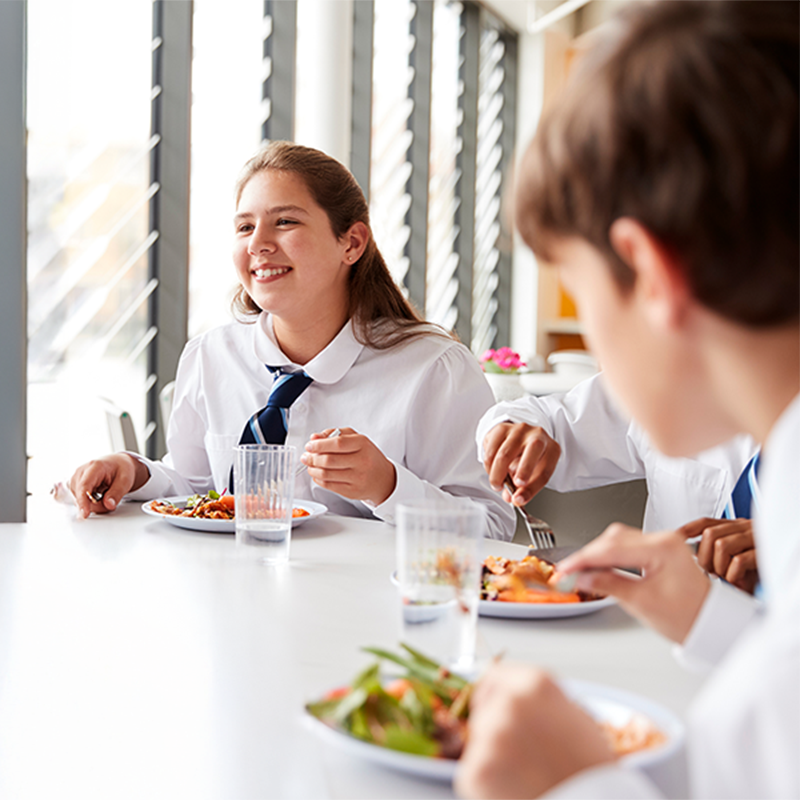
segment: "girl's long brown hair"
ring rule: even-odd
[[[361,343],[376,349],[387,349],[413,337],[435,333],[444,336],[448,335],[444,330],[425,321],[404,296],[394,281],[376,244],[370,227],[368,206],[363,193],[354,177],[344,165],[321,151],[284,141],[267,142],[245,165],[236,183],[236,200],[237,206],[244,187],[253,176],[262,171],[272,170],[290,173],[301,178],[317,204],[326,212],[335,236],[340,239],[356,222],[363,222],[369,230],[368,242],[361,258],[352,265],[348,281],[349,317],[353,320],[355,335]],[[245,291],[243,287],[239,287],[233,300],[234,313],[245,319],[260,314],[262,310]]]

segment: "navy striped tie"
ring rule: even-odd
[[[723,515],[727,519],[735,519],[739,518],[750,519],[752,515],[752,505],[756,495],[757,477],[760,451],[752,457],[743,470],[735,485]]]
[[[744,468],[734,487],[729,500],[723,513],[723,518],[730,520],[737,519],[750,519],[755,506],[757,508],[757,477],[760,460],[760,449],[751,459]],[[755,598],[763,599],[763,587],[759,580],[754,589]]]
[[[248,421],[240,438],[239,444],[285,444],[288,428],[288,410],[295,401],[312,382],[312,378],[302,371],[292,373],[284,371],[280,368],[266,365],[273,377],[273,385],[266,406],[253,415]],[[233,476],[233,469],[230,471],[229,490],[234,493]]]

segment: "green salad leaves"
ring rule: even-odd
[[[363,648],[380,659],[357,676],[349,686],[329,692],[323,699],[306,705],[306,710],[316,718],[336,729],[373,744],[421,756],[457,759],[464,747],[469,701],[472,684],[405,644],[400,644],[404,652],[401,656],[378,648]],[[381,661],[387,661],[403,670],[399,676],[387,681],[381,675]]]

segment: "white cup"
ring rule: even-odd
[[[236,447],[234,468],[235,504],[235,529],[237,546],[246,552],[252,552],[262,563],[273,565],[286,563],[289,558],[292,520],[295,458],[297,449],[292,446],[251,444]]]
[[[481,569],[482,543],[487,523],[483,507],[470,501],[455,500],[451,503],[427,502],[399,504],[397,518],[397,572],[400,603],[400,640],[451,670],[467,676],[475,669],[477,618]]]

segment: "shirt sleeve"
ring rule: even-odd
[[[461,344],[447,349],[431,366],[412,402],[407,419],[405,464],[395,464],[397,479],[395,490],[387,500],[373,509],[374,515],[387,522],[394,522],[397,504],[422,499],[470,498],[486,509],[489,538],[512,540],[516,522],[513,509],[492,489],[482,465],[476,461],[472,444],[475,429],[481,416],[493,403],[493,395],[474,356]]]
[[[761,607],[758,601],[750,595],[720,580],[712,580],[711,589],[694,623],[682,645],[674,648],[675,657],[683,666],[696,671],[704,671],[718,664],[754,617],[761,613]]]
[[[583,771],[556,786],[543,796],[552,800],[583,800],[588,797],[597,800],[648,800],[665,796],[654,783],[644,774],[634,769],[628,769],[615,764],[610,764]]]
[[[483,461],[484,453],[482,443],[491,428],[502,422],[524,423],[541,428],[562,447],[562,455],[547,487],[560,492],[576,491],[645,477],[645,465],[639,450],[633,424],[615,405],[605,388],[603,377],[601,373],[582,382],[565,394],[557,394],[540,397],[528,396],[512,401],[499,403],[487,411],[480,420],[476,430],[479,461]]]

